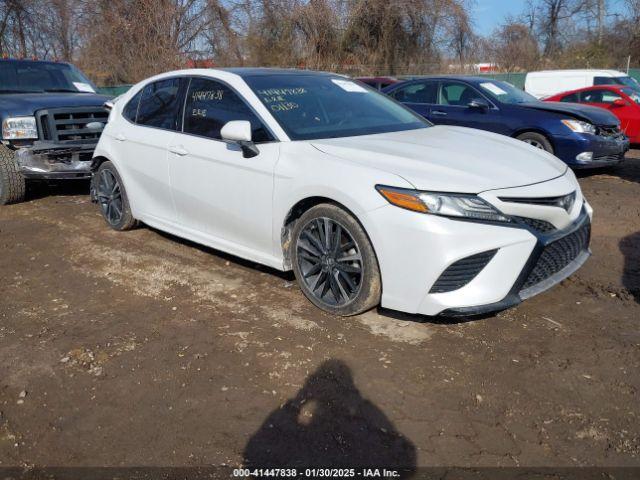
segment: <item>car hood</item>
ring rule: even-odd
[[[566,114],[572,117],[587,121],[595,125],[606,126],[614,126],[619,124],[617,117],[610,112],[602,108],[592,106],[563,102],[541,101],[539,102],[531,102],[518,104],[518,106],[544,111],[548,111],[561,114]]]
[[[489,190],[521,186],[546,181],[563,175],[568,167],[554,156],[520,141],[493,133],[462,127],[434,126],[429,128],[398,132],[312,141],[314,147],[327,154],[382,170],[400,176],[420,190],[467,193],[478,193]]]
[[[24,94],[4,94],[0,95],[0,101],[2,105],[2,113],[4,117],[13,116],[28,116],[33,115],[36,111],[49,108],[68,107],[100,106],[112,97],[90,93],[26,93]]]

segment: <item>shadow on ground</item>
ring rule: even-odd
[[[255,468],[334,467],[381,467],[401,469],[406,473],[413,472],[416,466],[416,450],[413,444],[399,433],[383,412],[367,399],[363,398],[353,381],[349,367],[341,360],[327,360],[309,377],[296,396],[271,413],[247,444],[244,451],[244,466]]]
[[[640,304],[640,232],[637,232],[622,239],[619,244],[620,250],[624,257],[624,264],[622,278],[622,283],[627,290],[632,294],[636,302]]]
[[[50,196],[64,196],[89,195],[90,184],[90,180],[77,180],[45,181],[27,181],[26,201],[36,200]]]

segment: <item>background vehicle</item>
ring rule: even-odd
[[[467,314],[506,308],[551,287],[579,268],[589,256],[590,209],[571,170],[555,157],[507,137],[470,129],[434,126],[397,102],[346,78],[330,74],[267,69],[234,69],[226,70],[186,70],[159,75],[134,86],[116,102],[95,153],[94,196],[108,225],[119,231],[134,227],[139,220],[159,229],[280,270],[293,270],[303,293],[318,307],[335,315],[353,315],[378,305],[411,313],[436,314]]]
[[[553,70],[533,72],[528,73],[525,80],[525,91],[538,98],[544,98],[562,92],[570,90],[599,85],[621,85],[631,87],[640,91],[640,84],[634,79],[630,77],[625,73],[613,70],[604,70],[585,69],[581,70]]]
[[[465,126],[498,133],[519,139],[553,154],[574,168],[587,168],[613,165],[623,160],[625,152],[629,149],[629,142],[620,129],[619,120],[612,114],[602,109],[588,106],[543,102],[505,82],[478,77],[430,77],[410,81],[388,87],[384,92],[406,105],[436,124]]]
[[[109,97],[95,94],[95,86],[72,64],[39,61],[3,59],[0,63],[0,120],[2,124],[2,144],[0,148],[0,205],[20,201],[25,197],[25,179],[67,179],[90,178],[92,153],[109,114],[103,106]]]
[[[622,129],[632,144],[640,144],[640,91],[634,89],[630,87],[618,85],[604,85],[574,90],[555,95],[544,100],[586,104],[606,109],[615,115],[620,121]]]
[[[381,76],[377,77],[359,77],[355,79],[370,86],[377,90],[381,90],[389,86],[402,81],[394,77]]]

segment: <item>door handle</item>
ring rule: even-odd
[[[126,138],[122,133],[118,133],[115,137],[115,140],[122,142],[126,140]]]
[[[183,146],[179,145],[175,145],[173,146],[169,146],[169,151],[175,154],[180,156],[184,156],[188,154],[189,153]]]
[[[432,115],[441,116],[446,116],[447,114],[447,112],[436,110],[431,112]]]

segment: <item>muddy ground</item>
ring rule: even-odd
[[[109,230],[86,195],[86,184],[53,187],[51,197],[43,189],[32,189],[28,203],[0,208],[0,466],[162,466],[259,464],[267,460],[328,466],[340,464],[517,466],[640,465],[640,150],[623,167],[581,176],[580,184],[595,210],[591,259],[580,272],[554,289],[500,315],[454,321],[379,311],[344,320],[323,314],[305,300],[291,277],[144,227],[124,234]]]

